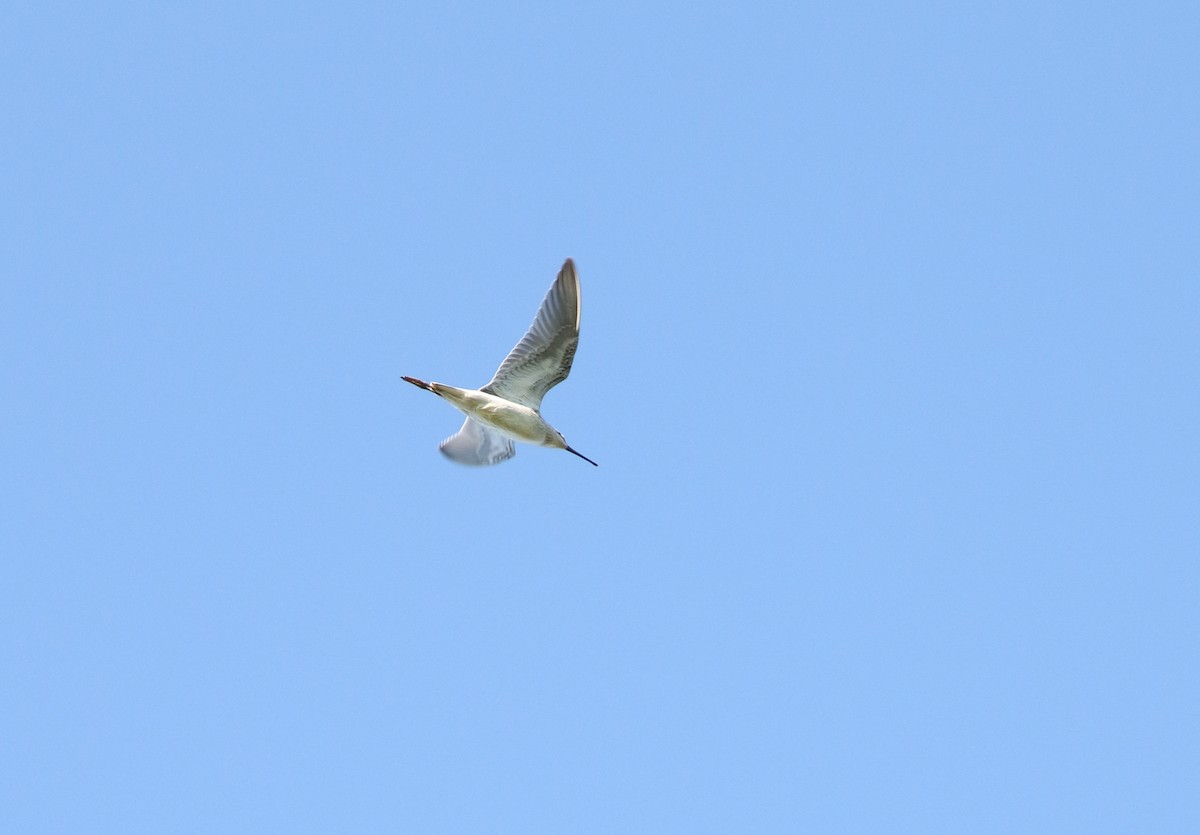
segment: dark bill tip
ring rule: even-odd
[[[565,446],[566,450],[572,453],[586,461],[594,466],[598,466],[598,464],[580,453],[569,446]]]

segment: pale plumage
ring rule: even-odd
[[[468,416],[459,432],[442,442],[439,448],[446,456],[459,463],[479,466],[499,463],[515,456],[514,440],[565,450],[596,464],[567,445],[564,437],[540,416],[540,405],[545,393],[568,377],[578,343],[581,305],[579,283],[572,260],[567,259],[542,303],[530,328],[501,364],[490,382],[478,390],[462,389],[438,383],[429,383],[407,376],[402,379],[445,398]]]

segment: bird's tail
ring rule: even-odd
[[[405,376],[402,375],[402,379],[418,387],[437,394],[432,384],[413,377]]]

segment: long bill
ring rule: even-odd
[[[570,452],[581,458],[594,466],[598,466],[598,464],[580,453],[569,446],[566,446],[565,449]]]

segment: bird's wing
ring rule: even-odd
[[[568,376],[578,343],[580,314],[580,291],[573,261],[568,258],[542,303],[530,328],[505,359],[492,379],[481,390],[537,410],[545,393]]]
[[[443,441],[439,446],[440,451],[450,459],[465,465],[482,466],[496,464],[507,460],[515,455],[515,445],[510,439],[468,417],[459,432]]]

